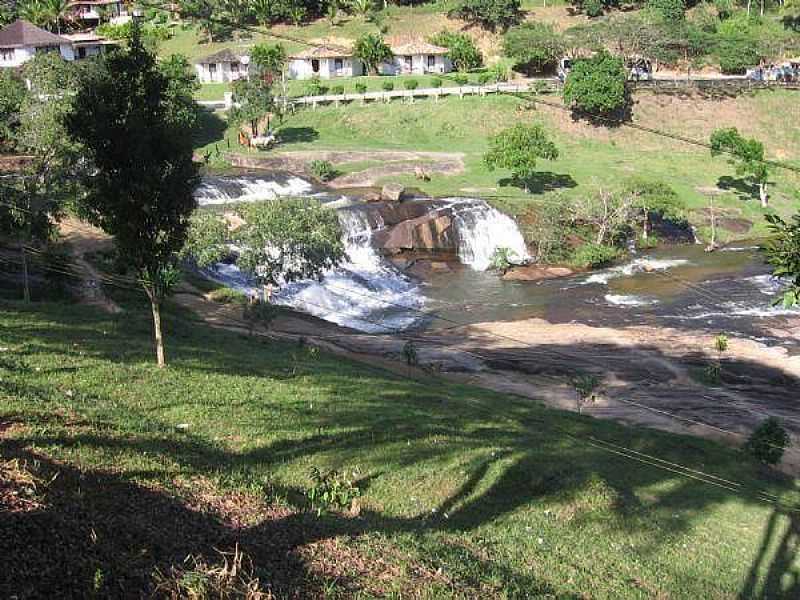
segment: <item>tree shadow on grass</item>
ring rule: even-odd
[[[319,132],[315,129],[311,127],[283,127],[278,131],[278,136],[281,143],[308,143],[316,141],[319,137]]]
[[[228,124],[217,112],[201,108],[198,115],[198,123],[194,137],[194,142],[196,147],[200,147],[205,146],[214,142],[219,142],[223,141]]]
[[[527,187],[528,193],[537,194],[564,189],[575,188],[577,183],[570,174],[559,174],[546,171],[541,172],[536,172],[531,178],[526,181],[516,177],[503,178],[499,180],[498,184],[502,187],[511,186],[524,189]]]
[[[759,200],[759,195],[758,186],[744,178],[732,177],[725,175],[718,178],[717,187],[723,190],[733,192],[740,200]]]

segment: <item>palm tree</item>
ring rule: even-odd
[[[61,34],[61,26],[62,20],[66,17],[68,10],[68,6],[69,0],[42,0],[45,8],[51,30],[54,28],[57,33]]]
[[[44,3],[42,0],[27,0],[18,6],[18,13],[21,18],[39,27],[46,27],[49,22],[48,12]]]

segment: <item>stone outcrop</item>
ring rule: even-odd
[[[523,266],[514,267],[504,274],[502,279],[506,281],[536,281],[561,277],[565,277],[574,274],[574,271],[565,267],[556,267],[540,265],[525,265]]]
[[[393,202],[397,202],[401,200],[406,189],[401,184],[393,183],[387,183],[382,187],[381,194],[382,201]]]

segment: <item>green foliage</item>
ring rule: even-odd
[[[386,81],[383,81],[381,86],[383,91],[392,91],[394,88],[394,84],[393,82],[389,80],[384,80]]]
[[[331,91],[331,94],[336,95],[344,95],[345,91],[345,89],[343,85],[339,84],[332,87],[330,91]]]
[[[574,252],[572,258],[572,263],[581,268],[596,268],[606,266],[615,260],[619,255],[619,249],[604,244],[586,243],[578,247]]]
[[[20,125],[20,115],[27,92],[24,82],[16,73],[9,69],[2,69],[0,73],[0,152],[9,152],[14,149],[16,142],[16,135]]]
[[[757,21],[742,11],[720,23],[717,29],[717,54],[721,71],[726,74],[743,74],[747,68],[755,66],[760,62],[762,55],[760,44],[760,30]]]
[[[634,177],[627,181],[623,188],[623,193],[628,194],[633,198],[632,208],[638,210],[641,214],[643,238],[648,239],[650,231],[651,219],[654,215],[679,225],[684,225],[686,221],[686,204],[670,186],[664,182],[638,177]]]
[[[404,344],[402,352],[408,366],[418,366],[419,362],[416,346],[412,340],[409,340]]]
[[[665,21],[671,23],[676,23],[683,20],[685,16],[686,5],[684,0],[646,0],[645,8]]]
[[[415,79],[408,78],[403,81],[403,84],[406,90],[414,90],[418,88],[419,82]]]
[[[790,439],[781,422],[777,417],[769,417],[762,422],[753,432],[746,443],[744,449],[762,463],[769,465],[775,465],[779,463],[784,453],[785,449],[790,443]]]
[[[367,85],[363,83],[359,82],[357,82],[354,87],[357,94],[363,94],[367,92]]]
[[[773,235],[765,245],[765,252],[769,263],[773,268],[773,276],[788,280],[780,300],[786,308],[800,305],[800,214],[796,214],[787,222],[779,216],[774,214],[766,214],[765,218]]]
[[[392,53],[390,48],[379,34],[368,33],[361,36],[357,39],[354,45],[353,52],[355,57],[363,62],[369,72],[377,75],[380,64],[384,62],[392,59]]]
[[[338,173],[330,161],[324,160],[316,159],[309,162],[309,171],[313,176],[322,181],[329,181],[336,177]]]
[[[515,68],[529,75],[537,74],[553,68],[565,51],[565,46],[561,35],[549,24],[530,22],[511,28],[503,37],[503,54],[515,61]]]
[[[232,86],[234,105],[229,112],[229,121],[235,125],[249,124],[254,137],[259,135],[259,125],[261,121],[276,109],[275,103],[269,78],[257,77],[251,77],[246,79],[240,79],[234,82]]]
[[[722,353],[726,352],[729,346],[729,341],[728,337],[724,334],[718,334],[714,339],[714,347],[717,352],[721,355]]]
[[[306,491],[306,496],[311,509],[319,516],[332,510],[342,511],[351,509],[355,501],[360,497],[361,493],[357,485],[358,470],[341,472],[334,470],[324,472],[315,466],[311,471],[311,487]]]
[[[239,291],[228,287],[223,286],[208,293],[207,298],[212,301],[223,304],[232,304],[243,305],[246,303],[247,299],[246,295]]]
[[[719,128],[713,132],[710,139],[711,151],[712,156],[726,155],[729,163],[735,166],[736,174],[747,178],[754,184],[760,187],[762,198],[762,203],[766,203],[766,195],[765,188],[769,175],[769,168],[765,161],[765,152],[763,144],[754,138],[745,138],[735,128]]]
[[[267,80],[268,82],[281,74],[286,66],[287,62],[287,54],[285,48],[280,44],[271,45],[265,44],[256,44],[250,51],[250,73],[251,77],[256,76]]]
[[[588,399],[593,395],[600,384],[600,379],[596,376],[592,374],[584,374],[573,378],[572,383],[575,390],[581,400],[584,401]]]
[[[242,248],[237,265],[260,281],[276,284],[321,276],[322,272],[337,265],[344,257],[339,221],[335,211],[325,208],[315,201],[300,199],[282,199],[241,206],[236,211],[246,223],[236,230],[234,239]]]
[[[537,159],[556,160],[559,155],[557,147],[549,138],[540,124],[529,125],[518,124],[502,131],[489,140],[489,149],[484,156],[484,161],[487,167],[492,171],[497,168],[509,169],[513,176],[527,188],[530,179],[534,176]]]
[[[499,271],[504,274],[515,264],[514,259],[514,253],[508,247],[498,247],[495,251],[490,262],[490,268]]]
[[[462,19],[472,24],[479,25],[491,31],[504,30],[520,22],[523,16],[520,0],[456,0],[455,4],[448,13],[449,17]]]
[[[165,105],[171,113],[169,117],[173,121],[186,123],[191,128],[199,119],[199,105],[194,101],[194,96],[201,86],[197,78],[195,71],[187,58],[182,55],[171,55],[158,62],[158,69],[168,82],[168,87],[165,93]]]
[[[472,37],[465,33],[452,32],[444,30],[431,37],[431,43],[444,47],[448,49],[448,55],[455,69],[459,71],[465,71],[478,68],[483,64],[483,58]]]
[[[585,13],[588,17],[593,18],[601,16],[603,13],[605,5],[603,0],[583,0],[582,7]]]
[[[281,310],[280,307],[267,301],[262,301],[255,298],[250,298],[243,302],[243,318],[248,324],[250,336],[252,335],[259,326],[265,331],[269,330],[272,323],[279,315]]]
[[[315,96],[324,95],[328,92],[328,87],[323,84],[320,79],[318,75],[313,75],[308,81],[306,85],[305,94],[309,96]]]
[[[132,33],[132,21],[120,24],[102,23],[96,28],[96,33],[101,36],[115,40],[130,40]],[[146,23],[141,26],[141,35],[146,44],[153,45],[171,38],[172,33],[169,27],[164,24]]]
[[[443,84],[443,80],[440,78],[436,77],[431,80],[430,85],[433,88],[441,88]]]
[[[190,258],[200,267],[208,267],[225,259],[230,253],[227,244],[229,236],[228,227],[224,219],[212,212],[204,210],[196,210],[190,217],[186,242],[181,251],[181,257],[185,259]]]
[[[564,101],[568,104],[582,112],[592,115],[597,114],[606,115],[623,109],[628,101],[626,82],[627,77],[622,59],[613,56],[603,51],[588,59],[581,59],[575,61],[566,80],[563,91]]]
[[[462,86],[467,84],[469,81],[469,79],[467,75],[463,73],[457,73],[453,75],[453,79],[457,84]]]

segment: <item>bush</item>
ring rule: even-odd
[[[626,83],[627,76],[622,59],[613,56],[604,51],[588,59],[576,60],[566,80],[563,91],[563,96],[566,103],[579,110],[588,113],[610,114],[625,107],[628,100]]]
[[[306,85],[306,95],[310,96],[314,96],[323,95],[327,93],[328,87],[322,84],[318,76],[315,75],[310,79]]]
[[[209,300],[223,304],[244,304],[247,299],[246,295],[239,291],[228,287],[222,287],[209,292],[208,297]]]
[[[745,73],[747,69],[758,64],[760,60],[760,54],[755,42],[733,39],[720,39],[718,46],[718,54],[719,66],[722,73],[732,75],[740,75]]]
[[[591,243],[586,243],[576,249],[572,258],[572,263],[581,268],[598,268],[609,264],[618,257],[619,253],[618,249],[610,246]]]
[[[459,85],[465,85],[467,84],[469,80],[466,74],[460,73],[458,73],[453,76],[453,80]]]
[[[326,160],[312,160],[309,165],[309,171],[313,176],[322,181],[329,181],[336,177],[337,173],[331,162]]]
[[[447,13],[450,18],[461,18],[473,24],[477,24],[491,31],[503,30],[520,22],[523,14],[520,0],[457,0],[456,5]]]
[[[593,18],[601,16],[603,14],[604,6],[602,0],[585,0],[582,5],[585,13],[588,17]]]
[[[448,49],[448,55],[455,69],[459,71],[465,71],[478,68],[482,65],[483,59],[480,51],[475,44],[472,38],[468,34],[443,31],[430,38],[431,43],[444,47]]]
[[[565,50],[562,37],[550,24],[534,23],[523,24],[508,31],[503,40],[503,51],[506,56],[514,60],[516,68],[529,75],[543,72],[554,67]]]
[[[363,94],[367,92],[367,85],[359,82],[355,84],[355,89],[356,93],[361,94]]]
[[[384,91],[390,91],[394,90],[394,83],[391,81],[383,81],[381,86]]]
[[[410,90],[414,90],[418,88],[418,81],[415,79],[407,79],[404,81],[404,85],[405,89]]]
[[[355,501],[360,495],[360,491],[356,484],[357,471],[341,473],[335,470],[324,473],[316,467],[312,467],[311,473],[312,485],[306,494],[310,508],[316,512],[318,516],[330,510],[343,510],[352,509]]]
[[[783,427],[779,419],[771,417],[763,421],[759,427],[752,433],[744,447],[746,451],[752,455],[758,460],[764,464],[773,465],[777,464],[782,458],[785,448],[790,442],[789,436]]]
[[[344,95],[345,91],[345,89],[343,85],[336,85],[331,88],[331,93],[335,95]]]
[[[431,87],[436,88],[441,88],[443,84],[443,80],[440,78],[433,78],[430,83]]]
[[[478,76],[477,80],[480,85],[485,85],[493,81],[493,77],[491,73],[487,72],[483,72],[478,75]]]
[[[686,5],[684,0],[647,0],[645,6],[649,11],[658,16],[668,23],[676,23],[681,21],[685,18]]]

